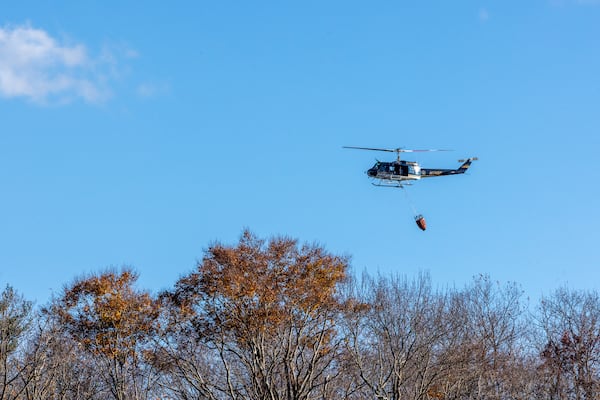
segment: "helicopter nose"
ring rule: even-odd
[[[375,177],[377,173],[377,170],[373,168],[372,168],[368,170],[367,169],[366,174],[370,177]]]

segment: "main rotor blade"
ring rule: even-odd
[[[399,148],[393,149],[373,148],[361,147],[347,146],[343,146],[343,148],[356,149],[368,150],[379,151],[399,153],[403,153],[424,152],[432,152],[445,151],[449,151],[451,150],[443,149],[407,149]]]
[[[397,152],[396,150],[392,149],[371,148],[361,147],[347,146],[343,146],[343,148],[353,149],[370,150],[376,151],[393,152]]]
[[[397,150],[400,152],[405,152],[409,153],[416,152],[437,152],[446,151],[450,151],[452,150],[444,149],[402,149]]]

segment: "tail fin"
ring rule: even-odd
[[[465,160],[460,160],[458,161],[463,163],[456,171],[459,173],[465,173],[470,166],[472,162],[478,160],[478,158],[477,157],[473,157]]]

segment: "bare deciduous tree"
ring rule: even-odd
[[[525,398],[528,387],[523,387],[519,378],[523,376],[522,369],[526,365],[522,358],[525,353],[525,326],[523,320],[525,309],[522,299],[522,292],[516,284],[508,283],[503,286],[493,281],[487,276],[479,276],[465,290],[460,298],[462,319],[458,332],[460,339],[452,351],[457,368],[448,376],[452,389],[446,395],[459,398],[494,399],[521,397]]]
[[[545,343],[540,351],[543,363],[540,368],[546,381],[549,397],[559,399],[596,399],[600,388],[600,298],[596,292],[589,292],[573,291],[564,288],[556,290],[551,296],[542,299],[539,310],[539,317]]]
[[[428,275],[421,275],[413,281],[397,277],[375,279],[365,276],[361,290],[356,296],[361,306],[354,314],[346,318],[349,351],[355,364],[359,379],[370,389],[371,395],[381,399],[423,399],[433,392],[438,376],[446,367],[439,357],[441,347],[452,323],[447,318],[448,297],[432,290]]]
[[[24,390],[21,398],[28,400],[37,400],[54,399],[69,400],[84,399],[91,400],[106,398],[97,378],[97,371],[96,360],[92,357],[67,333],[56,317],[45,307],[36,317],[36,321],[31,327],[26,347],[23,352],[23,361],[26,366],[21,379]]]
[[[21,360],[17,357],[17,352],[22,345],[21,340],[29,327],[31,316],[32,303],[26,300],[14,290],[11,286],[7,286],[0,295],[0,400],[17,398],[24,388],[18,384],[23,372],[25,366]]]

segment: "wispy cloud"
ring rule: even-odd
[[[7,98],[21,97],[40,103],[67,102],[78,98],[90,103],[102,102],[109,98],[111,93],[107,82],[115,76],[116,63],[115,56],[106,49],[97,57],[91,57],[83,44],[77,44],[61,42],[42,29],[37,29],[28,25],[0,27],[0,96]]]
[[[481,22],[486,22],[489,20],[490,16],[490,15],[487,9],[483,8],[482,7],[479,11],[478,17]]]
[[[166,83],[161,83],[148,82],[142,83],[137,87],[137,93],[139,97],[146,98],[152,98],[171,93],[171,88],[170,84]]]

